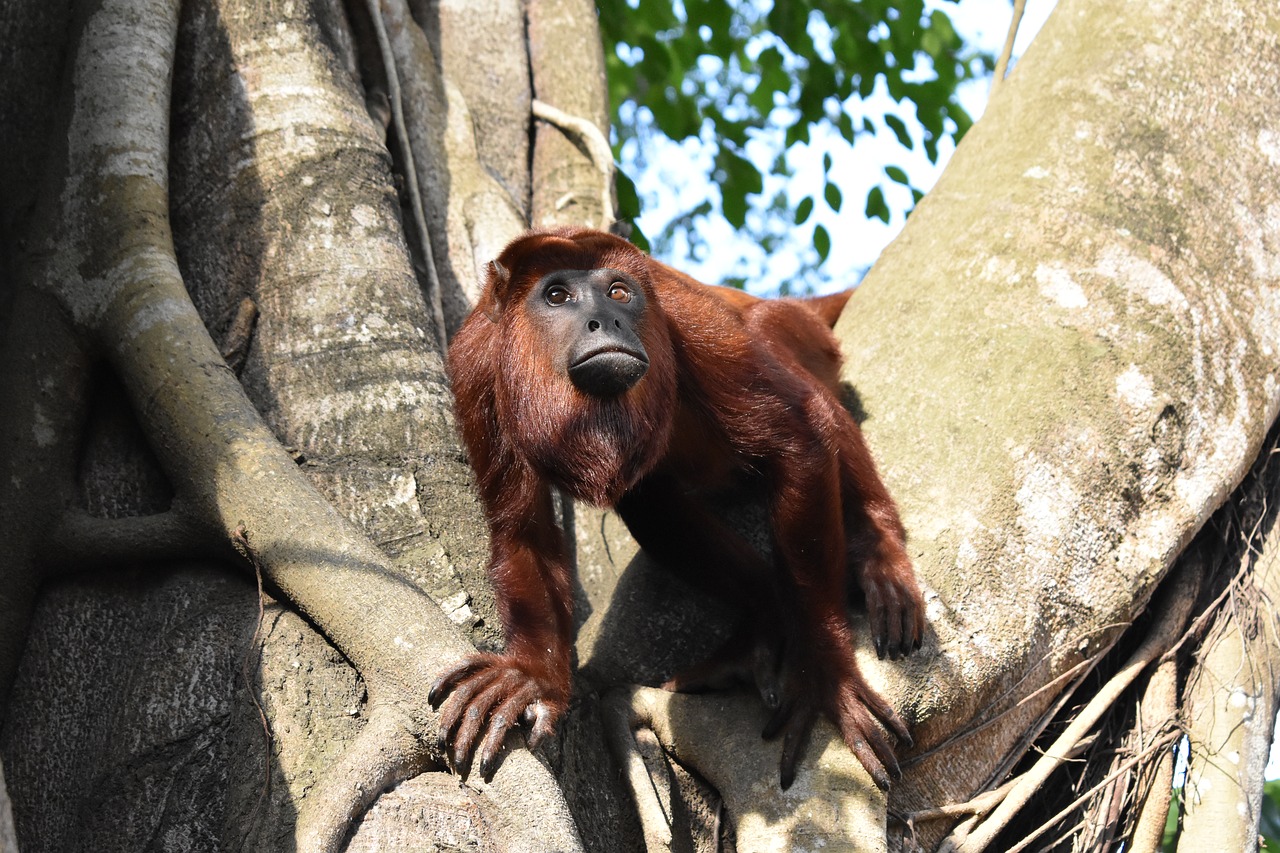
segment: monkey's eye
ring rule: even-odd
[[[571,300],[571,292],[565,287],[558,285],[553,285],[547,289],[544,295],[548,304],[554,306],[562,305]]]
[[[614,282],[608,291],[608,295],[611,299],[625,303],[631,301],[632,296],[631,292],[625,285],[620,282]]]

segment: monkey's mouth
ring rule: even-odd
[[[574,361],[568,368],[570,379],[577,388],[585,393],[603,397],[616,396],[630,389],[646,374],[649,364],[645,351],[609,345],[588,352]]]

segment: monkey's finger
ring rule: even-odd
[[[842,701],[837,722],[843,739],[868,770],[880,788],[888,789],[890,777],[896,779],[901,777],[901,770],[891,744],[867,708],[850,696],[846,701]]]
[[[886,614],[882,598],[878,590],[869,585],[866,594],[866,605],[870,630],[873,643],[878,659],[884,659],[886,650],[885,645],[885,626]]]
[[[531,717],[531,730],[529,740],[530,749],[535,748],[545,739],[554,734],[554,723],[557,716],[556,710],[541,699],[529,706],[530,710],[526,709],[526,715]]]
[[[463,776],[467,775],[473,752],[473,747],[480,731],[490,719],[492,709],[499,704],[511,689],[512,673],[506,673],[503,677],[496,679],[469,703],[456,732],[453,743],[454,748],[453,757],[455,766]]]
[[[507,732],[518,720],[523,709],[536,698],[539,687],[536,682],[528,681],[521,687],[501,703],[491,714],[485,736],[477,749],[480,773],[486,781],[491,780],[496,767],[496,762]]]
[[[902,656],[905,657],[919,647],[921,639],[917,627],[920,620],[918,607],[911,606],[904,609],[902,615],[903,626],[902,630],[901,649]]]
[[[782,750],[780,760],[780,785],[783,790],[787,790],[793,784],[798,763],[806,748],[813,725],[816,719],[816,711],[810,707],[806,707],[791,716],[786,725],[783,735]]]
[[[764,740],[774,740],[787,724],[796,708],[798,703],[794,696],[784,694],[780,704],[764,727],[761,735]]]
[[[852,697],[848,702],[856,705],[858,709],[864,715],[868,712],[881,722],[897,739],[904,748],[910,748],[914,743],[906,724],[893,708],[878,694],[868,688],[858,691],[858,697]],[[874,729],[875,723],[868,719],[864,727]],[[842,717],[849,713],[842,710]]]
[[[774,643],[763,640],[755,645],[752,656],[752,671],[755,683],[766,708],[774,712],[780,707],[782,686],[786,678],[781,661],[781,656]]]
[[[883,594],[884,607],[886,614],[885,625],[887,645],[890,658],[896,660],[902,655],[903,629],[903,615],[904,607],[896,589],[888,585]]]
[[[901,778],[902,772],[896,756],[887,738],[882,735],[878,730],[872,729],[868,734],[866,739],[877,757],[892,779],[897,780]],[[884,788],[888,787],[887,781],[882,786],[877,779],[877,784]]]
[[[441,750],[446,750],[452,735],[464,713],[470,705],[473,696],[493,682],[502,672],[493,667],[476,673],[456,687],[440,709],[440,721],[438,745]]]
[[[439,676],[431,685],[428,692],[428,700],[432,707],[437,707],[456,686],[460,682],[489,663],[488,659],[480,656],[473,656],[464,660]]]
[[[877,755],[877,752],[868,746],[867,740],[859,736],[845,738],[846,743],[854,754],[868,771],[877,787],[887,791],[891,784],[890,773]],[[901,774],[896,759],[892,759],[892,770],[893,778],[899,778]]]

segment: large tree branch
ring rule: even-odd
[[[900,506],[926,592],[932,636],[918,661],[879,670],[891,679],[890,698],[915,718],[917,747],[925,751],[970,724],[997,698],[997,713],[1086,659],[1139,613],[1183,547],[1243,477],[1280,405],[1280,300],[1275,189],[1263,180],[1280,161],[1274,103],[1280,71],[1275,7],[1231,1],[1126,10],[1091,0],[1064,0],[958,149],[942,178],[858,289],[837,330],[846,345],[846,371],[868,415],[863,428]],[[1046,694],[978,735],[913,766],[889,795],[895,812],[965,800],[983,787],[1051,697]],[[1193,56],[1173,47],[1190,39],[1198,46]],[[1017,696],[1000,697],[1005,685],[1022,682]],[[929,826],[920,843],[937,842]]]

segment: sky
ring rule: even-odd
[[[812,145],[800,147],[789,154],[793,177],[774,186],[785,187],[793,203],[823,190],[823,154],[830,153],[834,161],[830,173],[847,201],[838,215],[819,203],[809,224],[797,231],[795,243],[767,257],[765,280],[747,282],[747,289],[764,294],[774,293],[801,263],[800,254],[810,250],[812,224],[821,222],[836,239],[823,269],[829,278],[821,290],[838,290],[855,284],[902,228],[910,201],[908,190],[885,180],[883,168],[892,164],[905,169],[918,189],[929,190],[954,150],[948,142],[941,145],[938,164],[930,163],[918,143],[913,151],[905,151],[886,128],[877,135],[860,137],[852,150],[841,138],[815,133]],[[636,180],[645,210],[637,221],[643,233],[658,234],[673,217],[693,207],[713,192],[707,181],[690,179],[691,175],[706,175],[713,151],[694,140],[679,144],[664,140],[646,141],[648,169],[638,172],[628,165],[628,151],[623,151],[623,168]],[[739,236],[723,218],[704,223],[700,231],[717,250],[702,260],[691,256],[682,243],[658,257],[705,281],[718,283],[731,273],[735,261],[741,256],[765,258],[759,246]],[[963,0],[959,3],[930,0],[927,6],[944,10],[966,42],[997,55],[1004,43],[1012,11],[1010,0]],[[1025,50],[1055,4],[1055,0],[1028,0],[1014,52],[1015,59]],[[894,212],[888,224],[865,218],[862,205],[870,188],[882,184]],[[887,109],[897,112],[920,139],[911,111],[894,104],[881,83],[866,104],[868,114],[879,115]],[[976,120],[986,104],[989,80],[970,83],[960,93],[962,105]],[[772,159],[773,149],[760,145],[756,162],[765,163]]]

